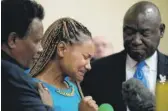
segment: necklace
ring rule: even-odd
[[[71,91],[70,92],[64,91],[66,90],[56,89],[56,92],[64,96],[68,96],[69,97],[74,95],[74,89],[75,91],[73,84],[72,86],[69,82],[65,81],[65,82]]]

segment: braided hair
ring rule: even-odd
[[[65,17],[67,18],[62,18],[57,20],[49,26],[49,27],[46,31],[43,38],[42,42],[43,52],[41,52],[32,65],[31,70],[30,72],[31,76],[35,76],[42,71],[47,64],[52,58],[55,54],[56,49],[58,44],[59,43],[63,41],[63,42],[71,44],[71,45],[77,42],[84,42],[85,39],[78,35],[81,34],[78,32],[81,32],[86,35],[88,35],[89,39],[92,39],[90,31],[87,28],[77,21],[71,18]]]

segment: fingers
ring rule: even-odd
[[[44,92],[45,91],[49,92],[48,89],[49,88],[46,88],[40,81],[38,84],[37,82],[38,91],[40,92]]]
[[[37,83],[37,85],[38,91],[43,92],[43,88],[42,83]]]
[[[98,104],[97,106],[96,101],[92,100],[88,101],[88,104],[90,107],[95,109],[98,110]]]
[[[48,89],[43,85],[44,84],[40,82],[36,84],[38,85],[37,86],[39,94],[43,103],[52,107],[53,103],[52,98],[50,94]]]
[[[89,102],[87,101],[92,100],[92,97],[91,96],[87,96],[85,97],[84,97],[83,101],[85,102]]]
[[[91,96],[88,96],[83,99],[83,101],[91,108],[95,108],[93,109],[98,110],[98,104],[97,106],[96,101],[93,100]]]

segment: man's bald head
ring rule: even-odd
[[[146,1],[143,1],[139,2],[135,4],[131,7],[129,8],[124,17],[124,22],[127,21],[135,19],[140,16],[144,16],[146,18],[144,19],[149,19],[154,22],[160,24],[161,20],[160,12],[157,6],[154,4],[150,2]]]
[[[124,45],[125,49],[130,56],[135,60],[139,62],[146,59],[151,56],[153,55],[153,54],[157,49],[160,42],[160,38],[163,36],[165,28],[165,25],[161,23],[161,19],[160,12],[157,6],[154,4],[150,2],[146,1],[143,1],[139,2],[130,7],[126,13],[124,18],[123,29]]]

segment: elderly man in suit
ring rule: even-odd
[[[43,36],[43,27],[42,22],[44,15],[43,7],[39,4],[34,1],[30,0],[1,0],[1,24],[2,22],[1,29],[2,34],[1,37],[1,55],[2,53],[1,59],[2,59],[1,63],[2,73],[1,71],[2,79],[2,111],[50,111],[53,109],[48,106],[52,104],[50,96],[46,90],[39,83],[38,89],[33,82],[30,76],[24,74],[24,69],[28,68],[30,64],[33,57],[37,52],[42,51],[41,42],[40,42]],[[40,95],[37,91],[41,92]]]
[[[123,33],[124,45],[125,49],[120,52],[93,62],[92,66],[92,70],[87,73],[84,80],[81,84],[81,86],[85,95],[91,95],[99,105],[103,103],[109,103],[113,106],[115,111],[126,111],[127,109],[123,101],[121,92],[122,88],[122,83],[127,80],[134,77],[142,81],[145,86],[154,94],[155,93],[156,85],[157,81],[160,81],[160,77],[164,77],[168,79],[168,56],[163,54],[158,51],[158,47],[160,40],[163,36],[165,28],[165,25],[161,21],[160,11],[156,5],[150,2],[142,1],[135,4],[129,8],[125,15],[123,23]],[[141,70],[140,75],[137,74]],[[141,76],[142,78],[137,77]]]

